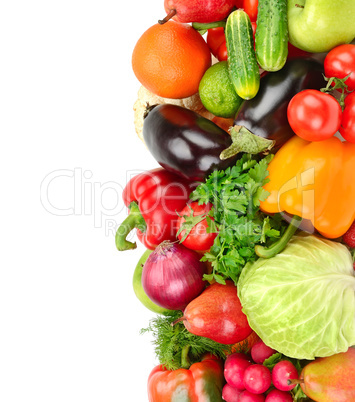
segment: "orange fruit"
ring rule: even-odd
[[[210,51],[203,37],[190,25],[171,21],[169,21],[162,25],[156,24],[150,27],[139,39],[133,51],[132,58],[132,65],[134,73],[142,85],[155,94],[161,97],[177,99],[189,97],[198,92],[199,84],[202,77],[211,64],[211,56]]]

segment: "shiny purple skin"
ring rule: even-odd
[[[280,70],[276,72],[268,73],[261,78],[259,91],[253,99],[244,102],[233,122],[237,125],[244,126],[254,134],[258,136],[276,141],[272,151],[275,152],[289,139],[294,135],[287,118],[287,110],[288,104],[294,95],[304,89],[319,89],[327,85],[323,77],[323,64],[314,60],[298,58],[287,61],[284,67]]]
[[[224,170],[228,167],[234,165],[239,157],[239,155],[223,160],[220,159],[220,153],[231,145],[232,141],[229,134],[210,120],[203,117],[191,110],[172,104],[165,104],[155,106],[148,110],[144,119],[143,130],[144,141],[148,149],[159,164],[167,170],[172,172],[186,179],[199,181],[203,181],[213,170]]]
[[[206,272],[206,267],[204,263],[200,261],[201,256],[193,250],[188,249],[179,243],[162,242],[150,255],[144,265],[142,273],[142,286],[148,297],[156,304],[164,308],[172,310],[183,310],[191,301],[202,293],[206,285],[206,281],[203,281],[203,276]]]

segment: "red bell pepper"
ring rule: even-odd
[[[209,354],[204,356],[200,362],[192,364],[189,369],[168,370],[161,365],[156,366],[152,371],[148,379],[148,394],[149,402],[172,402],[176,401],[197,402],[223,402],[222,395],[222,389],[225,383],[223,369],[223,361],[214,356]]]
[[[128,183],[123,192],[123,201],[130,211],[129,215],[123,222],[118,229],[116,235],[116,247],[121,251],[136,248],[136,244],[126,240],[127,235],[135,228],[137,228],[137,237],[144,244],[146,248],[153,250],[164,240],[176,241],[178,212],[185,206],[190,194],[194,187],[192,183],[162,168],[153,170],[142,173],[132,178]]]

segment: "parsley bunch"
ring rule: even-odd
[[[255,245],[262,244],[268,246],[281,236],[286,227],[280,215],[268,216],[260,210],[260,202],[265,200],[269,194],[263,187],[268,181],[268,172],[267,167],[274,155],[269,155],[261,159],[245,153],[237,162],[235,166],[229,168],[224,171],[215,171],[201,184],[192,192],[190,198],[200,204],[212,203],[213,207],[207,217],[209,232],[218,233],[213,245],[209,252],[205,253],[201,261],[207,261],[211,263],[213,271],[210,275],[205,275],[205,279],[209,281],[214,280],[225,285],[225,279],[232,279],[236,285],[242,269],[247,262],[252,262],[256,260]]]

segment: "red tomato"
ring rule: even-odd
[[[226,41],[225,37],[224,28],[222,27],[216,27],[218,28],[214,28],[208,29],[207,38],[207,44],[210,49],[212,54],[216,57],[217,57],[217,53],[218,49],[222,43]]]
[[[324,68],[326,77],[330,78],[331,77],[343,78],[350,74],[349,78],[345,82],[348,87],[348,91],[352,91],[355,90],[355,45],[349,44],[345,44],[336,47],[331,50],[327,55],[324,61]]]
[[[226,42],[225,40],[219,47],[217,51],[217,59],[220,61],[224,61],[228,59],[228,56]]]
[[[345,99],[345,108],[343,112],[341,126],[339,130],[344,139],[349,142],[355,143],[355,92],[349,94]]]
[[[235,2],[234,2],[237,9],[239,8],[243,8],[243,6],[244,0],[235,0]]]
[[[202,220],[193,226],[190,232],[186,238],[182,243],[186,247],[198,251],[205,251],[210,249],[214,242],[214,240],[218,233],[207,233],[208,224],[206,219],[202,219]],[[198,205],[198,202],[192,202],[184,208],[179,214],[180,216],[177,222],[178,231],[184,222],[186,222],[184,216],[188,216],[188,223],[190,223],[192,216],[194,217],[198,216],[205,215],[209,212],[212,207],[210,203],[206,204]],[[178,235],[178,239],[181,241],[185,234],[185,230],[182,230],[180,234]]]
[[[253,33],[253,37],[255,42],[255,37],[256,29],[257,25],[256,22],[251,22]]]
[[[320,141],[325,140],[333,136],[338,130],[340,126],[342,117],[342,111],[339,103],[333,96],[316,90],[303,90],[294,96],[291,100],[288,105],[287,113],[288,121],[293,131],[300,137],[308,141]]]
[[[244,10],[248,15],[251,21],[252,22],[256,22],[257,18],[258,8],[258,0],[244,0]]]

